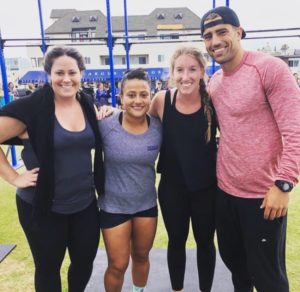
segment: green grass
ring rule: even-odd
[[[0,264],[0,292],[6,292],[19,291],[21,292],[34,291],[33,282],[33,274],[34,272],[32,259],[25,236],[19,223],[15,203],[15,189],[0,179],[0,243],[8,244],[13,243],[17,244],[17,248]],[[291,292],[296,292],[300,291],[300,228],[299,220],[300,208],[300,187],[297,187],[291,197],[288,222],[287,247],[287,266],[290,282]],[[167,239],[161,216],[159,216],[158,228],[154,245],[157,248],[166,248],[167,244]],[[66,273],[69,260],[67,256],[62,269],[63,291],[67,291],[66,284]],[[187,246],[190,248],[196,247],[190,234]],[[100,246],[103,246],[102,241]]]

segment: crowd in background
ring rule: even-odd
[[[112,105],[112,95],[111,86],[110,82],[104,81],[97,82],[99,83],[93,82],[94,83],[83,82],[81,86],[82,90],[93,97],[98,108],[103,105]],[[10,81],[8,84],[8,89],[10,98],[9,101],[10,101],[30,95],[32,93],[38,88],[42,87],[44,83],[29,83],[24,86],[19,86]],[[173,87],[169,80],[164,81],[160,79],[156,80],[151,80],[151,99],[158,91],[163,90],[170,89]],[[117,81],[115,87],[116,106],[121,108],[120,97],[120,81]],[[2,84],[0,82],[0,108],[5,105],[4,93]]]

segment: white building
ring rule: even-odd
[[[200,17],[187,8],[184,7],[180,8],[156,8],[148,15],[144,15],[128,16],[128,40],[130,44],[130,68],[140,67],[153,69],[153,78],[158,78],[167,79],[166,70],[169,66],[169,62],[172,54],[177,47],[184,44],[191,44],[198,47],[208,59],[200,33]],[[109,52],[107,44],[107,20],[105,15],[99,10],[86,11],[78,11],[74,9],[54,9],[51,13],[52,24],[44,31],[47,39],[47,45],[51,46],[61,44],[74,46],[81,52],[85,59],[87,69],[101,69],[107,72],[109,68]],[[111,20],[114,43],[113,53],[114,55],[114,65],[115,69],[122,69],[126,70],[126,60],[124,18],[120,16],[113,16]],[[34,70],[42,70],[42,64],[43,56],[40,47],[28,47],[27,52]],[[92,77],[90,78],[98,79],[93,71],[88,71]],[[102,75],[103,79],[108,77]]]
[[[19,77],[25,74],[31,67],[29,59],[20,57],[18,58],[5,58],[5,63],[7,75],[7,78],[8,82],[12,82],[16,84],[18,83],[18,81]],[[0,76],[1,74],[1,69],[0,71]]]
[[[299,76],[300,74],[300,51],[299,49],[295,49],[297,50],[294,50],[293,54],[279,55],[277,55],[275,56],[283,60],[289,67],[292,73],[298,73]]]

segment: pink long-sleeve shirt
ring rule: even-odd
[[[300,151],[300,91],[287,65],[280,59],[258,52],[245,52],[241,63],[233,72],[226,72],[219,70],[211,79],[208,86],[208,90],[216,110],[220,128],[220,141],[217,160],[217,174],[219,187],[224,191],[234,196],[248,198],[262,198],[273,185],[276,178],[296,183],[299,175]]]

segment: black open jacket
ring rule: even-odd
[[[51,207],[54,194],[54,179],[55,175],[54,170],[54,126],[55,116],[54,93],[50,85],[46,84],[44,87],[36,91],[30,96],[12,102],[0,109],[0,116],[8,116],[22,121],[26,126],[30,141],[38,160],[40,169],[39,171],[33,204],[34,209],[34,213],[42,215],[47,213]],[[84,111],[88,121],[93,131],[95,139],[94,174],[94,182],[98,195],[104,194],[104,171],[102,149],[102,143],[92,100],[87,94],[80,92],[78,95],[78,99]],[[22,140],[16,137],[2,144],[22,144]]]

